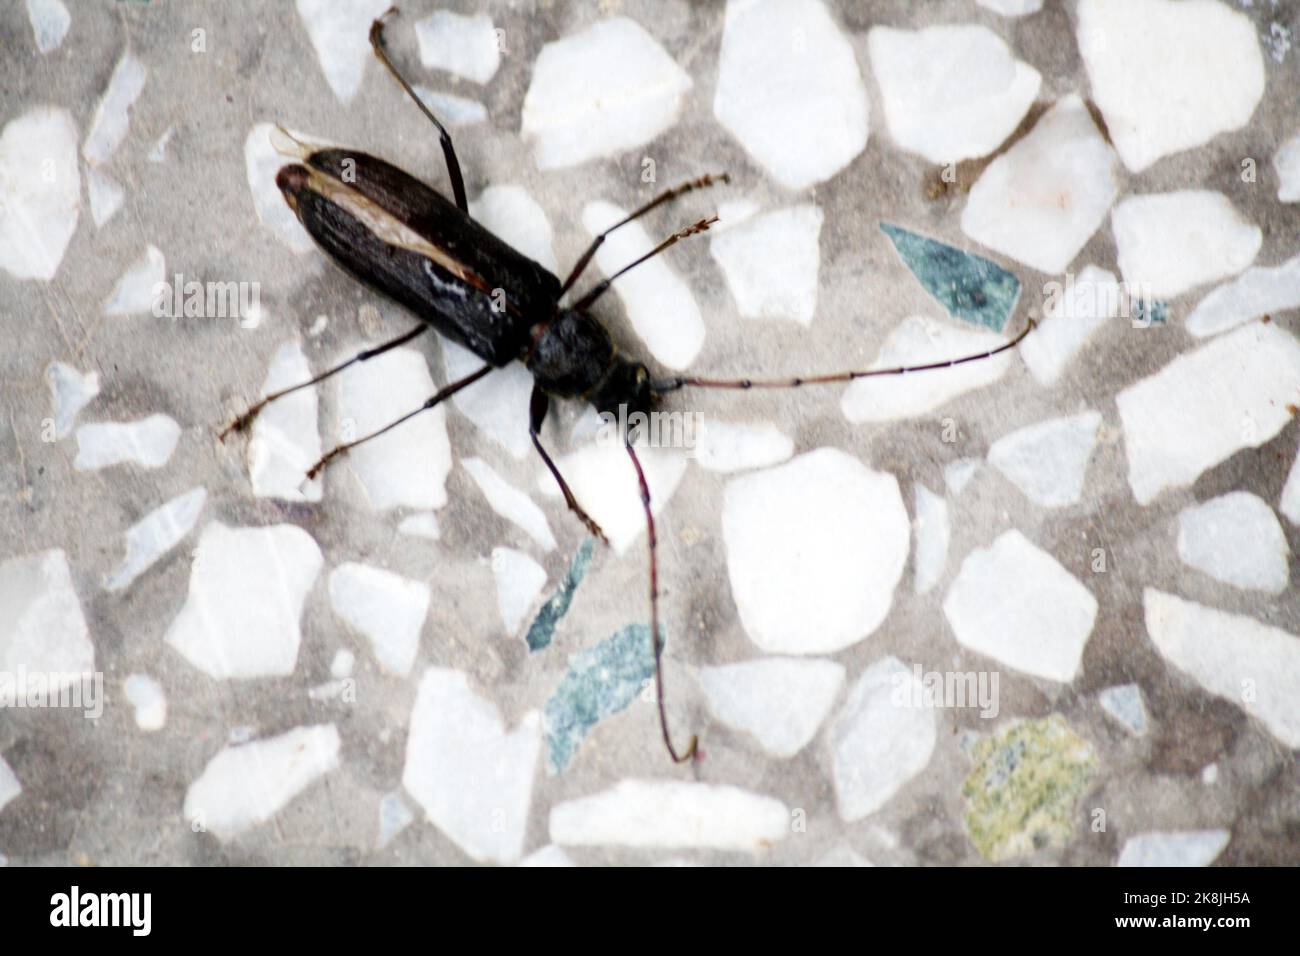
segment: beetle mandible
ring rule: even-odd
[[[486,364],[471,374],[444,386],[418,408],[372,433],[330,449],[306,474],[309,479],[347,450],[390,430],[512,362],[521,360],[534,377],[528,427],[533,445],[557,483],[567,505],[596,537],[606,540],[600,527],[582,508],[540,439],[551,398],[584,400],[619,422],[635,421],[634,412],[646,416],[665,394],[685,388],[788,388],[942,369],[988,358],[1016,347],[1034,327],[1033,320],[1012,340],[989,351],[921,365],[776,379],[722,379],[682,376],[653,380],[645,363],[620,354],[609,334],[589,310],[618,277],[682,240],[707,230],[717,217],[700,220],[669,236],[646,254],[602,280],[570,305],[561,304],[610,233],[685,194],[729,181],[728,173],[703,175],[661,193],[595,237],[563,281],[471,219],[462,174],[450,135],[389,58],[382,39],[385,22],[398,11],[393,7],[371,25],[369,39],[376,57],[437,129],[452,188],[453,201],[394,165],[360,151],[338,148],[311,149],[289,137],[300,162],[284,166],[277,174],[277,187],[313,239],[332,260],[365,285],[400,304],[420,320],[417,327],[384,344],[371,348],[303,383],[267,395],[228,425],[219,437],[246,429],[268,403],[405,344],[433,328],[474,352]],[[621,436],[637,476],[647,531],[650,618],[659,724],[666,749],[674,762],[683,763],[697,755],[698,737],[693,736],[684,750],[674,746],[665,709],[658,608],[657,541],[649,487],[629,430]]]

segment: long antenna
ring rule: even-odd
[[[573,310],[582,311],[587,309],[608,290],[614,281],[637,266],[658,255],[685,238],[707,231],[710,226],[719,221],[719,216],[714,216],[700,220],[670,236],[646,253],[598,283],[573,305]]]
[[[657,706],[662,738],[674,763],[683,763],[692,759],[697,753],[698,737],[693,734],[685,752],[679,755],[673,744],[667,720],[664,695],[664,687],[661,658],[662,654],[662,643],[660,637],[658,606],[657,560],[657,545],[655,525],[651,507],[651,499],[649,487],[644,471],[632,444],[630,436],[624,435],[625,447],[636,470],[646,522],[649,557],[649,592],[651,612],[651,627],[650,632],[654,658]]]
[[[741,389],[764,388],[789,388],[851,381],[863,378],[896,375],[949,368],[994,357],[1017,347],[1037,325],[1030,317],[1025,328],[1012,340],[994,349],[957,358],[916,365],[881,369],[855,370],[812,376],[783,379],[756,379],[746,378],[731,380],[686,376],[659,380],[651,384],[652,392],[660,394],[688,387]]]

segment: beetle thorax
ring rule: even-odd
[[[553,321],[542,327],[525,362],[540,388],[553,396],[588,400],[600,411],[618,415],[621,407],[625,415],[637,411],[648,412],[650,403],[648,375],[643,364],[622,358],[605,329],[588,313],[562,309]]]

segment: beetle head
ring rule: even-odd
[[[650,386],[650,376],[645,364],[627,361],[620,358],[615,363],[599,387],[589,398],[599,411],[627,422],[634,413],[649,414],[655,399]]]

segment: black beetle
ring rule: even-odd
[[[416,328],[387,343],[365,351],[308,381],[267,396],[226,427],[220,438],[247,427],[267,403],[404,344],[432,328],[465,346],[485,361],[483,368],[444,387],[417,409],[373,433],[332,449],[307,472],[313,478],[331,459],[433,407],[496,369],[521,360],[535,377],[530,404],[530,434],[535,447],[555,479],[569,508],[603,541],[604,533],[582,508],[539,439],[551,397],[582,399],[619,421],[635,421],[633,413],[648,414],[663,394],[686,387],[729,388],[785,388],[939,369],[988,358],[1015,347],[1033,327],[1032,320],[1015,339],[991,351],[918,366],[854,371],[774,380],[727,380],[680,376],[654,381],[644,363],[622,357],[605,329],[588,310],[619,276],[686,237],[705,231],[717,218],[703,219],[673,234],[645,255],[601,281],[569,307],[560,304],[610,232],[687,193],[730,180],[726,173],[701,176],[664,192],[594,238],[563,283],[547,269],[517,251],[470,218],[463,179],[450,135],[389,59],[383,45],[383,25],[395,7],[371,24],[370,42],[376,56],[438,130],[455,202],[393,165],[368,154],[340,148],[313,149],[295,141],[298,162],[281,168],[276,183],[308,233],[337,264],[363,283],[409,309],[421,322]],[[687,761],[697,753],[697,736],[680,753],[672,743],[664,703],[658,606],[656,535],[648,485],[629,433],[622,440],[636,470],[647,527],[651,623],[659,720],[665,746],[675,763]]]

